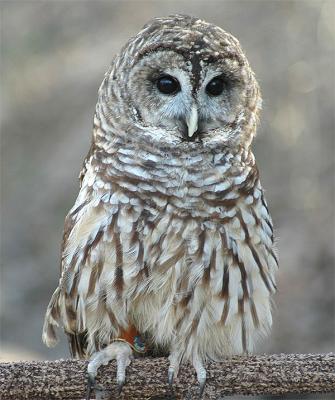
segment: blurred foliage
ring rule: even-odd
[[[45,349],[40,340],[42,323],[46,305],[58,281],[59,250],[64,217],[74,201],[78,190],[77,176],[89,145],[93,115],[98,87],[112,57],[131,35],[135,35],[149,18],[178,12],[195,15],[214,23],[233,33],[240,41],[258,78],[263,91],[264,107],[259,133],[254,145],[256,156],[277,232],[280,258],[279,291],[275,301],[273,336],[259,347],[260,352],[324,352],[333,350],[334,338],[334,93],[335,1],[202,1],[117,1],[113,2],[99,1],[1,1],[1,90],[2,94],[1,151],[1,265],[1,333],[3,358],[55,358],[68,356],[65,341],[53,350]]]

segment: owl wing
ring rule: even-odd
[[[61,250],[60,277],[59,284],[50,301],[47,310],[43,330],[43,341],[50,347],[57,343],[55,328],[62,324],[68,337],[71,351],[73,356],[81,358],[85,357],[87,349],[87,339],[88,335],[87,316],[91,303],[100,302],[106,307],[105,301],[106,295],[103,288],[99,288],[98,282],[100,278],[105,260],[106,247],[112,246],[107,237],[108,235],[103,236],[107,231],[112,219],[114,207],[103,202],[103,183],[97,177],[95,173],[95,167],[98,162],[92,145],[85,159],[79,178],[80,182],[80,192],[73,207],[66,216]],[[115,256],[115,252],[111,249],[111,257]],[[110,189],[107,196],[111,196]]]
[[[275,274],[278,268],[278,261],[275,248],[272,222],[260,181],[257,166],[252,165],[242,173],[234,178],[234,184],[228,193],[233,206],[230,210],[230,217],[224,227],[225,234],[222,238],[222,246],[226,253],[224,271],[218,271],[217,275],[213,274],[213,290],[217,292],[223,301],[224,305],[221,317],[221,324],[230,325],[235,337],[241,339],[236,340],[236,344],[239,351],[248,352],[252,350],[257,336],[266,335],[272,324],[270,296],[276,291]],[[221,275],[223,284],[221,288],[216,282],[221,282]],[[223,201],[230,206],[229,202]]]

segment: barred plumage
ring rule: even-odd
[[[276,288],[274,275],[277,268],[272,223],[250,145],[255,132],[261,101],[259,89],[253,73],[236,39],[219,28],[191,17],[174,16],[162,19],[155,19],[125,46],[108,71],[100,88],[94,121],[93,140],[81,174],[81,188],[75,204],[66,218],[62,251],[62,271],[59,284],[47,309],[43,337],[47,346],[56,343],[55,326],[62,325],[69,336],[73,356],[88,357],[106,347],[130,327],[150,337],[153,344],[167,348],[170,353],[171,368],[177,370],[181,360],[191,360],[200,376],[202,363],[208,358],[222,359],[225,355],[252,351],[257,338],[267,333],[272,324],[270,299]],[[181,93],[189,84],[192,101],[196,103],[199,129],[191,135],[185,136],[182,113],[180,101],[176,111],[164,109],[166,97],[157,94],[157,90],[143,88],[143,81],[157,79],[163,72],[176,76],[181,83]],[[220,100],[209,99],[207,110],[202,87],[215,71],[214,76],[224,74],[225,92]],[[190,120],[191,104],[185,104],[186,121]]]

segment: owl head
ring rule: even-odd
[[[146,24],[142,30],[124,46],[107,73],[100,89],[97,114],[102,116],[107,129],[114,135],[133,141],[150,141],[153,145],[178,146],[184,149],[201,147],[236,146],[248,147],[255,133],[258,113],[261,107],[261,98],[258,84],[238,41],[230,34],[218,27],[196,18],[180,15],[174,15],[166,18],[157,18]]]

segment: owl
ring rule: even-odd
[[[100,87],[95,111],[92,143],[80,175],[80,190],[75,203],[66,218],[61,253],[61,272],[58,286],[53,294],[46,312],[43,334],[45,344],[52,347],[57,342],[56,327],[62,326],[69,340],[73,357],[88,358],[89,396],[99,367],[113,359],[117,361],[117,383],[120,390],[125,381],[126,369],[133,357],[155,348],[165,349],[169,355],[168,382],[172,385],[182,362],[190,362],[194,366],[202,397],[206,379],[206,360],[221,360],[227,355],[251,352],[258,339],[267,334],[272,324],[271,299],[276,290],[275,275],[278,265],[274,244],[273,227],[251,146],[256,130],[261,103],[259,86],[237,39],[217,26],[196,18],[182,15],[152,19],[125,45],[108,70]]]

